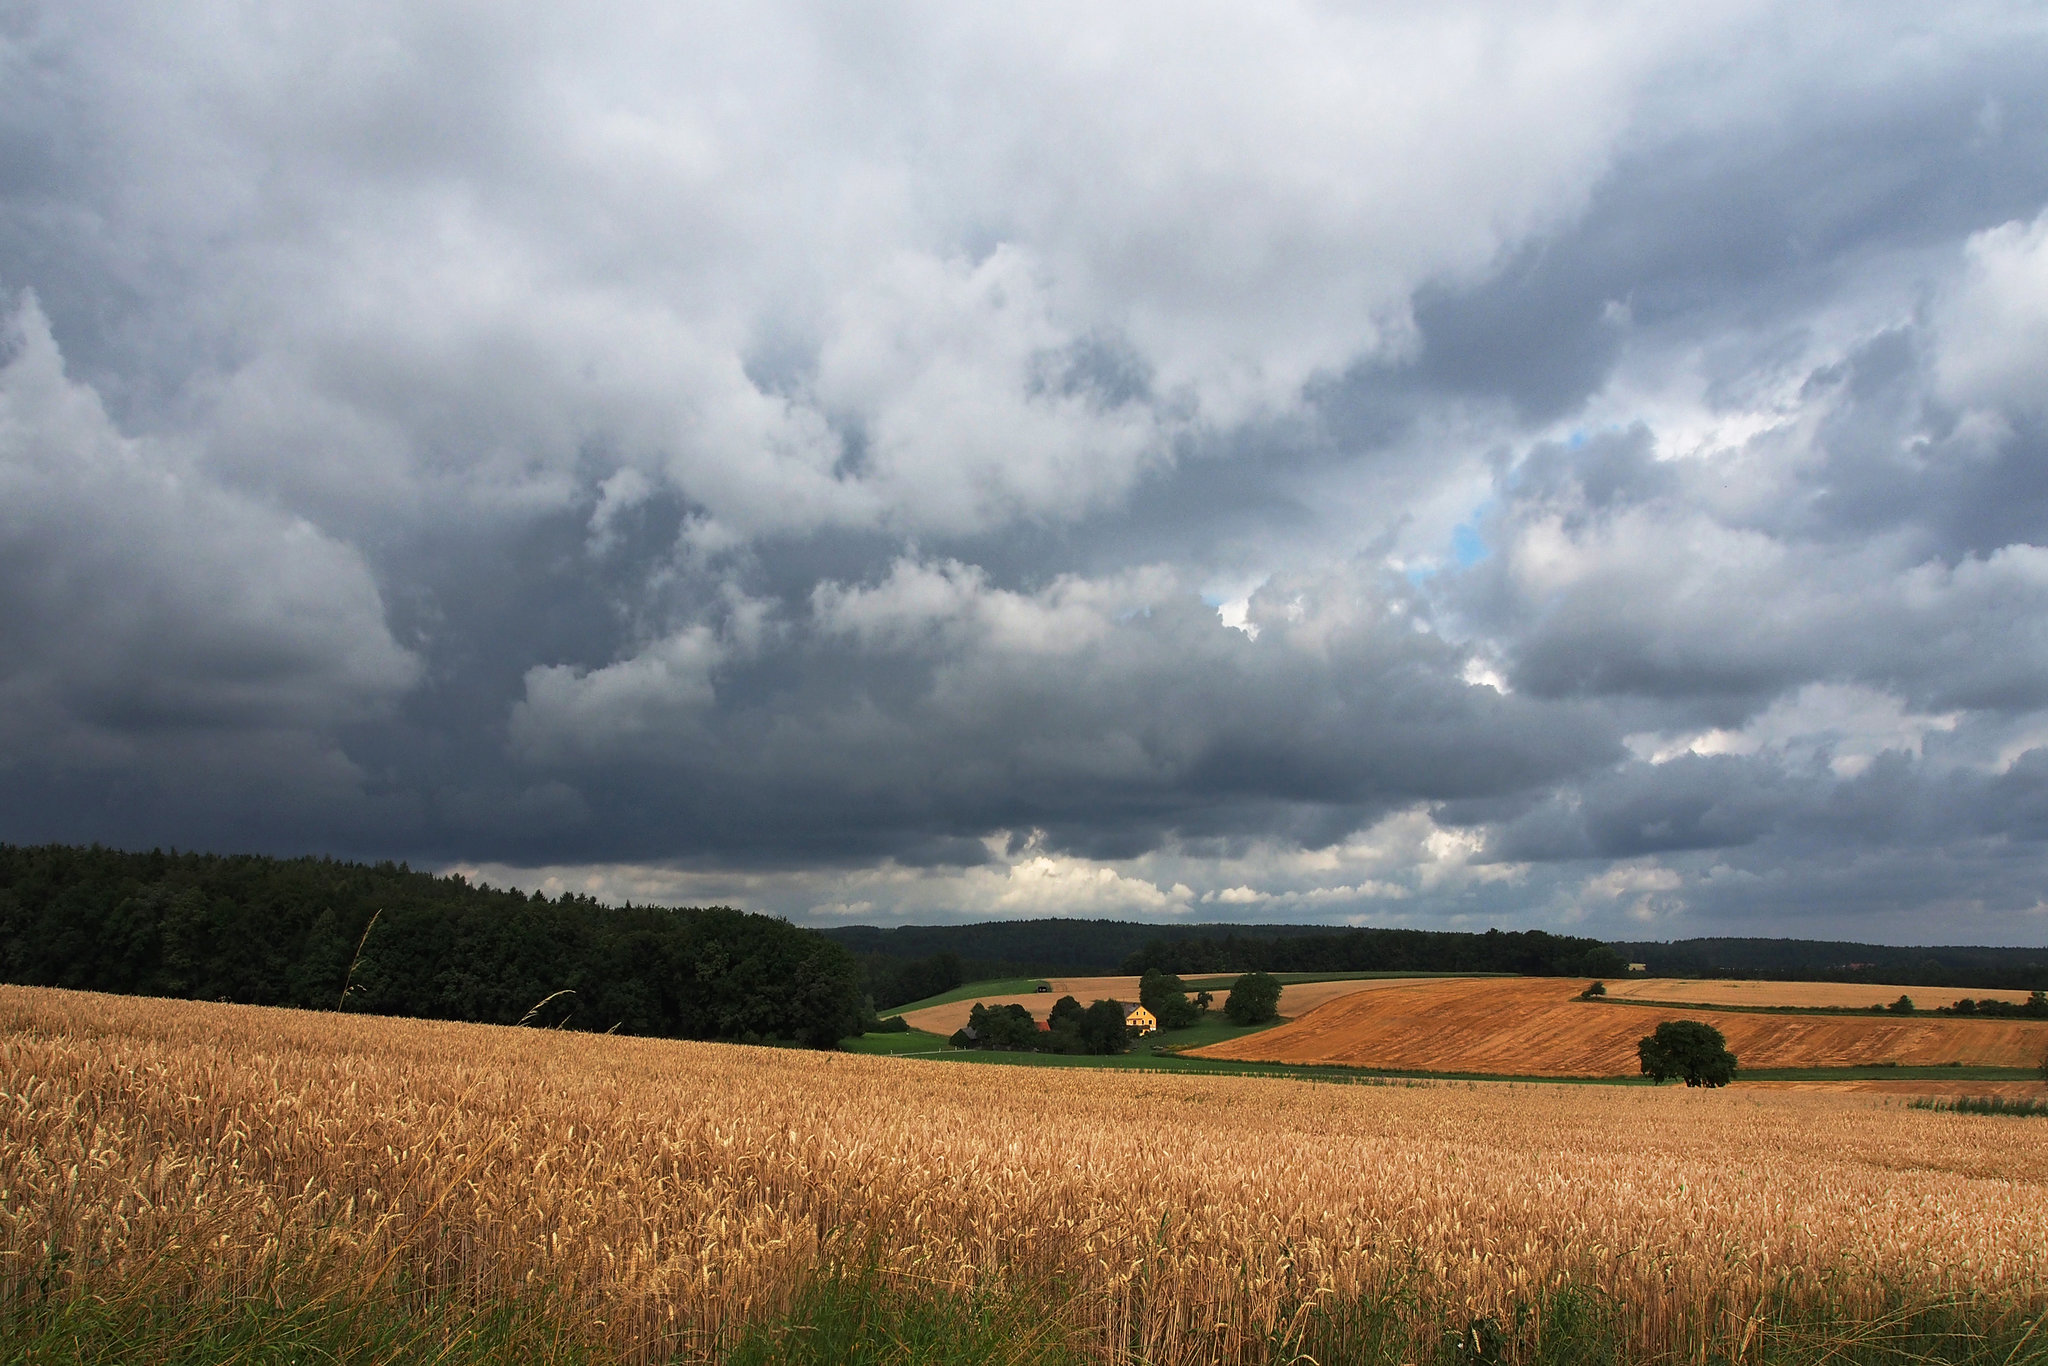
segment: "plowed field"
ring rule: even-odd
[[[967,1024],[974,1004],[1022,1004],[1035,1018],[1044,1019],[1060,996],[1071,994],[1085,1005],[1100,998],[1134,1002],[1138,999],[1139,978],[1127,977],[1082,977],[1049,979],[1053,991],[1046,993],[995,995],[940,1005],[906,1013],[904,1017],[913,1028],[948,1036]],[[1291,1018],[1305,1014],[1330,1001],[1349,994],[1441,979],[1382,978],[1290,984],[1284,987],[1280,1005],[1281,1015]],[[1213,992],[1216,1008],[1220,1010],[1227,991]]]
[[[1823,982],[1769,982],[1654,978],[1606,982],[1609,995],[1616,998],[1739,1006],[1787,1006],[1859,1008],[1888,1004],[1907,994],[1923,1010],[1950,1005],[1963,998],[2004,1000],[2017,1003],[2026,1000],[2027,992]]]
[[[1400,1070],[1459,1071],[1548,1076],[1612,1076],[1638,1073],[1636,1042],[1663,1020],[1687,1018],[1684,1008],[1577,1001],[1583,983],[1575,979],[1455,979],[1402,983],[1392,989],[1342,996],[1283,1026],[1194,1051],[1190,1056],[1295,1063],[1329,1063]],[[1811,1016],[1714,1012],[1710,1019],[1746,1068],[1838,1067],[1865,1064],[2034,1066],[2048,1047],[2048,1022],[1937,1017]]]

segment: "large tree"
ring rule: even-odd
[[[1250,972],[1242,975],[1234,982],[1224,1007],[1226,1017],[1234,1024],[1245,1025],[1264,1023],[1276,1019],[1282,987],[1277,978],[1266,972]]]
[[[1183,1029],[1199,1023],[1204,1010],[1189,1000],[1186,985],[1178,976],[1155,969],[1148,969],[1142,976],[1140,984],[1140,1003],[1153,1014],[1161,1029]]]
[[[1737,1058],[1726,1046],[1725,1037],[1716,1029],[1699,1021],[1680,1020],[1661,1023],[1652,1034],[1639,1040],[1638,1051],[1642,1072],[1658,1082],[1681,1077],[1687,1086],[1719,1087],[1733,1080],[1737,1066]]]

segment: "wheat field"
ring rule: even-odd
[[[1437,980],[1407,984],[1393,990],[1345,995],[1275,1028],[1192,1051],[1189,1056],[1292,1063],[1328,1063],[1397,1070],[1473,1072],[1553,1076],[1617,1076],[1638,1072],[1637,1041],[1662,1021],[1686,1017],[1686,1008],[1579,1001],[1580,981],[1547,978]],[[1746,1068],[1813,1068],[1880,1064],[2033,1067],[2048,1048],[2048,1021],[1983,1018],[1742,1014],[1730,1012],[1709,1017]]]
[[[1822,1299],[1837,1307],[1960,1296],[2048,1306],[2048,1145],[2034,1123],[1919,1112],[1860,1096],[1537,1085],[1380,1086],[988,1067],[0,988],[0,1294],[53,1275],[81,1292],[255,1289],[280,1261],[366,1285],[386,1279],[480,1298],[551,1286],[624,1360],[711,1357],[739,1326],[783,1307],[824,1264],[865,1257],[902,1282],[1030,1289],[1104,1362],[1264,1362],[1276,1332],[1343,1297],[1386,1295],[1413,1316],[1508,1315],[1565,1283],[1615,1296],[1636,1359],[1712,1340],[1737,1357],[1768,1307]]]

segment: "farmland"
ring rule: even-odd
[[[1903,995],[1911,998],[1920,1010],[1949,1006],[1964,998],[2021,1003],[2027,998],[2027,992],[1832,982],[1783,982],[1777,981],[1669,979],[1657,978],[1606,982],[1609,996],[1618,999],[1725,1006],[1859,1009],[1890,1004]]]
[[[999,987],[1019,984],[990,984],[990,989],[979,993],[966,988],[951,994],[955,999],[901,1013],[912,1028],[946,1037],[967,1023],[973,1004],[1021,1004],[1037,1018],[1044,1018],[1058,997],[1071,994],[1084,1003],[1097,999],[1116,999],[1134,1003],[1138,998],[1139,978],[1126,976],[1047,978],[1051,991],[1042,994],[1034,990],[1004,991]],[[1283,988],[1279,1011],[1288,1016],[1302,1015],[1327,1002],[1352,993],[1436,980],[1436,978],[1362,976],[1287,983]],[[1228,988],[1220,985],[1214,991],[1219,1005]]]
[[[1387,990],[1344,995],[1279,1027],[1198,1050],[1199,1057],[1290,1063],[1321,1063],[1394,1070],[1467,1071],[1544,1076],[1629,1075],[1637,1071],[1635,1042],[1665,1019],[1682,1018],[1685,1010],[1576,1000],[1582,983],[1557,979],[1456,979],[1405,983]],[[2048,1022],[1916,1016],[1890,1017],[1716,1013],[1712,1018],[1746,1069],[1842,1067],[1889,1063],[1907,1067],[1961,1064],[2021,1068],[2037,1065],[2048,1046]]]
[[[1925,1307],[1959,1304],[2018,1343],[2024,1316],[2048,1309],[2048,1151],[2034,1122],[1908,1111],[1881,1097],[1620,1088],[1437,1085],[1371,1086],[1053,1070],[942,1067],[906,1060],[2,988],[0,1008],[0,1302],[276,1296],[281,1278],[332,1301],[399,1288],[415,1302],[493,1302],[546,1291],[569,1327],[614,1361],[708,1360],[798,1309],[832,1268],[856,1268],[905,1293],[1019,1296],[1043,1306],[1035,1320],[1085,1361],[1252,1363],[1316,1349],[1319,1360],[1414,1360],[1478,1321],[1530,1341],[1601,1304],[1600,1331],[1623,1360],[1753,1354],[1791,1334],[1902,1319]]]

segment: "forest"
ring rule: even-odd
[[[1409,972],[1498,973],[1537,976],[1615,976],[1626,970],[1626,962],[1611,948],[1593,939],[1553,935],[1540,931],[1468,933],[1398,929],[1325,930],[1321,933],[1276,935],[1248,929],[1218,937],[1155,939],[1123,960],[1120,971],[1134,975],[1153,969],[1176,973],[1246,972]]]
[[[860,969],[845,948],[779,919],[729,909],[613,908],[571,893],[553,899],[411,870],[406,865],[59,846],[0,845],[0,981],[106,992],[709,1040],[785,1041],[825,1048],[860,1030],[865,1013]]]

